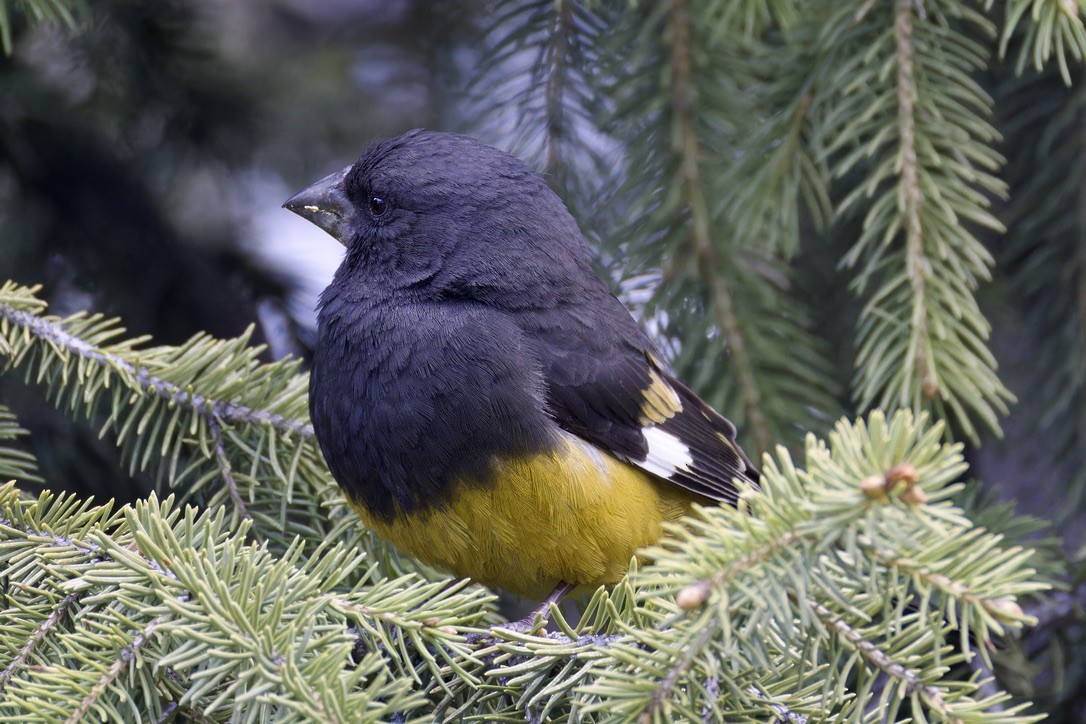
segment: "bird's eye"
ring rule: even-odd
[[[371,211],[374,216],[380,216],[386,212],[388,205],[384,198],[376,196],[372,196],[369,203]]]

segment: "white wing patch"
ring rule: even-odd
[[[688,446],[674,435],[658,427],[644,427],[641,431],[648,445],[647,455],[645,461],[635,461],[637,465],[648,471],[665,478],[669,478],[679,470],[690,472],[693,459]]]

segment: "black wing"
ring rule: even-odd
[[[736,427],[661,368],[639,329],[634,341],[609,344],[603,339],[583,339],[580,348],[565,347],[559,354],[550,346],[551,357],[544,366],[551,416],[563,428],[623,460],[708,499],[736,504],[738,494],[733,480],[737,478],[756,485],[759,473],[736,442]]]

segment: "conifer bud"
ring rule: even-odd
[[[1025,614],[1021,607],[1014,601],[1009,599],[995,599],[990,602],[990,610],[996,618],[1007,622],[1019,621],[1025,617]]]
[[[859,486],[864,495],[870,498],[886,499],[886,494],[887,481],[884,476],[876,475],[872,475],[861,480]]]
[[[928,498],[922,489],[914,486],[915,487],[910,487],[903,491],[901,495],[901,500],[910,504],[922,504],[927,502]]]
[[[899,463],[886,472],[885,476],[888,486],[892,487],[899,482],[903,482],[907,488],[911,488],[917,481],[917,472],[914,466],[909,463]]]
[[[710,588],[708,582],[704,581],[700,581],[681,590],[676,597],[676,604],[684,611],[690,611],[701,607],[704,603],[708,596]]]

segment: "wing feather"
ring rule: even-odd
[[[560,374],[548,374],[548,403],[553,417],[560,426],[608,452],[661,478],[711,500],[736,504],[738,497],[735,479],[756,486],[759,474],[736,442],[736,429],[732,424],[659,366],[650,351],[625,348],[616,354],[567,353],[563,361],[574,364],[575,374],[567,368]]]

